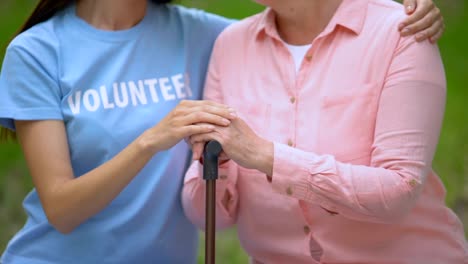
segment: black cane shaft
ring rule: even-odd
[[[205,146],[203,156],[204,160],[203,169],[203,177],[206,182],[206,193],[205,200],[206,198],[205,219],[205,264],[215,264],[215,243],[216,209],[216,181],[218,177],[218,161],[219,155],[222,151],[222,147],[220,143],[216,141],[210,141]]]
[[[206,183],[206,230],[205,235],[206,233],[205,244],[205,264],[215,264],[215,214],[216,188],[216,184],[215,180],[207,180]]]

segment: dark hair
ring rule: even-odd
[[[20,29],[17,34],[21,33],[42,22],[46,21],[52,17],[58,12],[62,10],[73,3],[76,0],[40,0],[30,16],[23,25]],[[10,139],[16,140],[16,136],[14,132],[3,127],[0,127],[0,142],[4,142]],[[172,0],[150,0],[157,4],[166,4],[172,2]]]

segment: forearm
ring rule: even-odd
[[[423,175],[428,167],[424,160],[417,161],[411,156],[403,156],[403,150],[398,158],[407,162],[401,163],[395,163],[390,160],[378,162],[369,166],[364,166],[342,163],[336,160],[332,155],[318,155],[314,153],[302,151],[279,143],[274,143],[274,150],[265,145],[259,149],[257,170],[264,172],[276,191],[281,194],[318,205],[330,212],[339,213],[350,218],[357,220],[383,222],[389,221],[405,213],[409,208],[422,185]],[[386,166],[387,161],[392,166]],[[422,135],[415,135],[419,139]],[[383,159],[389,158],[384,155]]]
[[[405,215],[412,206],[422,189],[427,174],[430,168],[430,161],[418,159],[411,155],[411,148],[415,151],[422,151],[423,145],[416,142],[413,146],[400,150],[398,156],[392,156],[384,153],[388,150],[377,149],[373,155],[371,164],[367,166],[339,162],[332,155],[317,155],[313,153],[309,153],[278,144],[275,145],[275,165],[272,184],[274,189],[278,192],[311,203],[318,205],[329,212],[336,213],[354,220],[386,223],[395,221]]]
[[[48,210],[47,214],[52,224],[62,232],[66,233],[70,232],[79,225],[98,213],[106,207],[131,181],[154,155],[154,151],[147,146],[140,137],[133,142],[127,147],[109,161],[85,174],[79,177],[71,179],[56,185],[46,199],[47,203],[44,207]]]

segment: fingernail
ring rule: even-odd
[[[408,12],[412,12],[413,10],[413,6],[412,5],[408,5],[406,8]]]
[[[236,111],[235,109],[231,108],[227,109],[229,110],[231,116],[236,117],[237,116]]]
[[[418,33],[415,37],[417,42],[418,41],[422,41],[424,39],[425,35],[421,33],[419,35]]]
[[[230,124],[230,121],[228,119],[224,119],[223,117],[222,122],[223,124],[228,125]]]
[[[398,29],[399,27],[400,32],[405,26],[405,24],[404,23],[400,23]]]
[[[206,125],[206,128],[210,130],[214,130],[216,128],[212,125]]]
[[[402,30],[402,34],[409,34],[410,30],[407,28],[406,28]]]

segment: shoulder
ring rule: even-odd
[[[397,55],[399,50],[408,48],[416,50],[420,50],[426,52],[438,53],[437,45],[432,45],[429,41],[425,41],[418,43],[413,36],[402,37],[398,29],[399,24],[404,21],[407,16],[402,5],[394,1],[382,0],[366,0],[368,3],[368,7],[365,25],[363,31],[363,38],[374,43],[382,49]]]
[[[15,56],[19,56],[23,58],[33,58],[40,62],[47,62],[48,60],[56,58],[60,44],[57,34],[57,25],[60,15],[57,15],[47,21],[40,23],[25,31],[17,35],[10,43],[7,48],[5,56],[6,57],[10,55]]]
[[[233,23],[226,28],[220,35],[217,42],[223,42],[227,44],[230,43],[233,45],[243,38],[250,38],[255,37],[254,35],[264,15],[264,12],[251,16],[237,22]]]
[[[381,0],[368,0],[368,5],[371,11],[374,12],[379,12],[380,14],[393,15],[400,15],[401,17],[405,16],[404,8],[403,5],[395,1]]]
[[[179,5],[168,4],[163,6],[163,8],[167,8],[168,12],[179,15],[183,19],[185,19],[196,22],[203,22],[210,23],[208,22],[220,23],[224,23],[228,25],[234,21],[233,19],[229,19],[219,15],[210,13],[200,9],[186,7]]]
[[[386,11],[395,11],[399,12],[404,10],[402,4],[395,1],[381,0],[368,0],[370,6],[378,7],[379,8]]]
[[[389,72],[394,74],[400,78],[404,76],[406,70],[409,74],[408,79],[420,79],[429,82],[436,83],[442,86],[445,85],[444,69],[438,46],[427,41],[417,42],[413,36],[402,37],[398,30],[398,26],[407,16],[402,5],[393,1],[383,0],[369,0],[368,11],[368,20],[366,23],[371,30],[366,32],[368,39],[378,43],[376,46],[381,54],[386,53],[391,54],[390,68]]]
[[[163,5],[159,7],[167,11],[169,15],[174,17],[183,23],[184,27],[188,27],[193,30],[200,31],[197,33],[201,33],[205,35],[217,35],[236,20],[226,18],[219,15],[214,14],[206,12],[202,10],[194,8],[190,8],[179,5],[167,4],[169,5]]]
[[[407,16],[404,11],[404,7],[399,3],[394,1],[382,0],[369,0],[367,13],[366,24],[370,25],[371,27],[380,28],[380,30],[390,31],[394,33],[398,33],[398,23],[402,22]]]
[[[387,41],[394,42],[398,47],[403,45],[404,46],[412,45],[420,47],[424,46],[430,49],[437,50],[437,45],[433,45],[428,41],[424,41],[420,43],[416,43],[414,36],[402,37],[398,29],[399,24],[407,18],[407,14],[405,13],[403,5],[395,1],[381,0],[369,0],[366,22],[366,27],[372,32],[367,32],[367,34],[373,34],[373,36],[381,36],[382,41]]]

